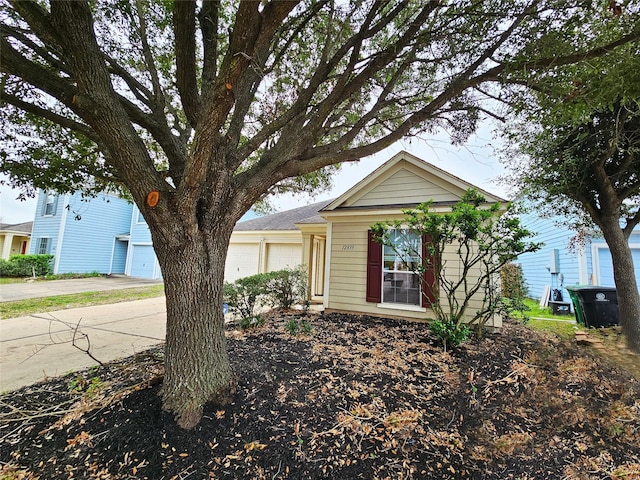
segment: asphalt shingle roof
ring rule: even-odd
[[[31,234],[32,230],[33,222],[22,222],[24,223],[12,224],[8,224],[0,223],[0,231],[15,231],[27,233]]]
[[[295,224],[300,223],[312,224],[325,223],[327,222],[317,213],[322,209],[331,203],[332,199],[300,207],[237,223],[235,227],[234,231],[256,231],[279,230],[296,230]]]

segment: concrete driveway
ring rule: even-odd
[[[91,291],[97,291],[118,290],[127,288],[142,287],[159,284],[163,283],[158,280],[154,280],[124,276],[110,276],[106,277],[96,277],[48,281],[32,281],[26,280],[23,282],[0,285],[0,301],[10,301],[61,295]]]
[[[98,363],[87,354],[87,349],[100,363],[131,355],[163,342],[165,337],[166,315],[165,296],[143,300],[63,310],[8,319],[0,319],[0,391],[13,390],[45,379],[92,366]],[[110,276],[52,281],[23,282],[12,284],[0,285],[0,301],[9,301],[91,291],[106,291],[162,284],[158,281],[121,276]]]
[[[47,378],[92,366],[98,364],[84,350],[89,350],[98,361],[105,362],[134,354],[162,342],[165,337],[166,313],[164,296],[136,301],[64,310],[9,319],[0,320],[0,391],[13,390]]]

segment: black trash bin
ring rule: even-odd
[[[581,311],[583,315],[585,326],[597,328],[615,325],[619,325],[619,315],[617,297],[617,292],[614,287],[592,286],[582,286],[578,287],[566,287],[570,292],[571,296],[576,312]]]

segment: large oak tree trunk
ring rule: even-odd
[[[204,404],[210,401],[225,403],[233,392],[236,381],[229,362],[224,329],[224,318],[222,309],[224,269],[230,234],[230,228],[228,232],[222,231],[203,233],[190,237],[188,242],[181,242],[173,247],[160,244],[154,240],[154,247],[160,263],[165,287],[167,310],[167,322],[165,354],[165,375],[162,393],[164,409],[173,413],[179,425],[186,429],[193,428],[201,419]]]
[[[627,238],[619,227],[617,218],[613,218],[610,225],[602,225],[603,234],[611,253],[612,258],[614,279],[616,287],[619,307],[619,317],[622,330],[625,335],[628,347],[633,351],[640,353],[640,294],[634,272],[634,266],[632,254]]]

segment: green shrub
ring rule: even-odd
[[[239,327],[242,329],[248,329],[257,328],[265,324],[265,319],[259,314],[255,314],[246,317],[242,317],[239,322]]]
[[[233,283],[225,282],[223,292],[224,302],[228,304],[230,311],[239,315],[243,319],[250,319],[254,314],[257,305],[268,303],[266,296],[268,283],[271,277],[271,274],[258,274],[238,279]]]
[[[308,301],[308,278],[306,269],[302,264],[294,268],[287,268],[269,273],[270,278],[267,285],[268,293],[272,305],[287,309],[292,307],[296,303],[304,303]]]
[[[44,276],[51,273],[52,269],[52,260],[55,256],[48,254],[40,254],[38,255],[13,255],[7,260],[0,260],[0,277],[19,277],[40,276]]]
[[[472,332],[466,324],[462,324],[458,325],[454,320],[449,320],[445,321],[439,320],[433,320],[429,325],[430,330],[436,337],[442,341],[445,352],[448,345],[459,346],[470,338]]]
[[[507,263],[500,269],[501,291],[502,296],[514,300],[524,300],[527,296],[528,292],[528,288],[525,281],[521,265],[513,263]]]
[[[300,330],[300,326],[299,322],[295,319],[291,318],[288,322],[285,328],[286,328],[287,332],[292,335],[296,335],[298,334]]]
[[[311,334],[313,330],[311,323],[305,318],[303,318],[300,320],[293,318],[291,318],[288,322],[285,328],[288,333],[292,335],[297,335],[301,333],[307,334]]]
[[[500,271],[501,287],[501,293],[502,297],[499,307],[500,312],[504,318],[513,319],[519,318],[525,324],[528,320],[526,313],[529,309],[525,303],[528,292],[528,287],[525,281],[521,265],[513,263],[508,263],[503,266]]]

